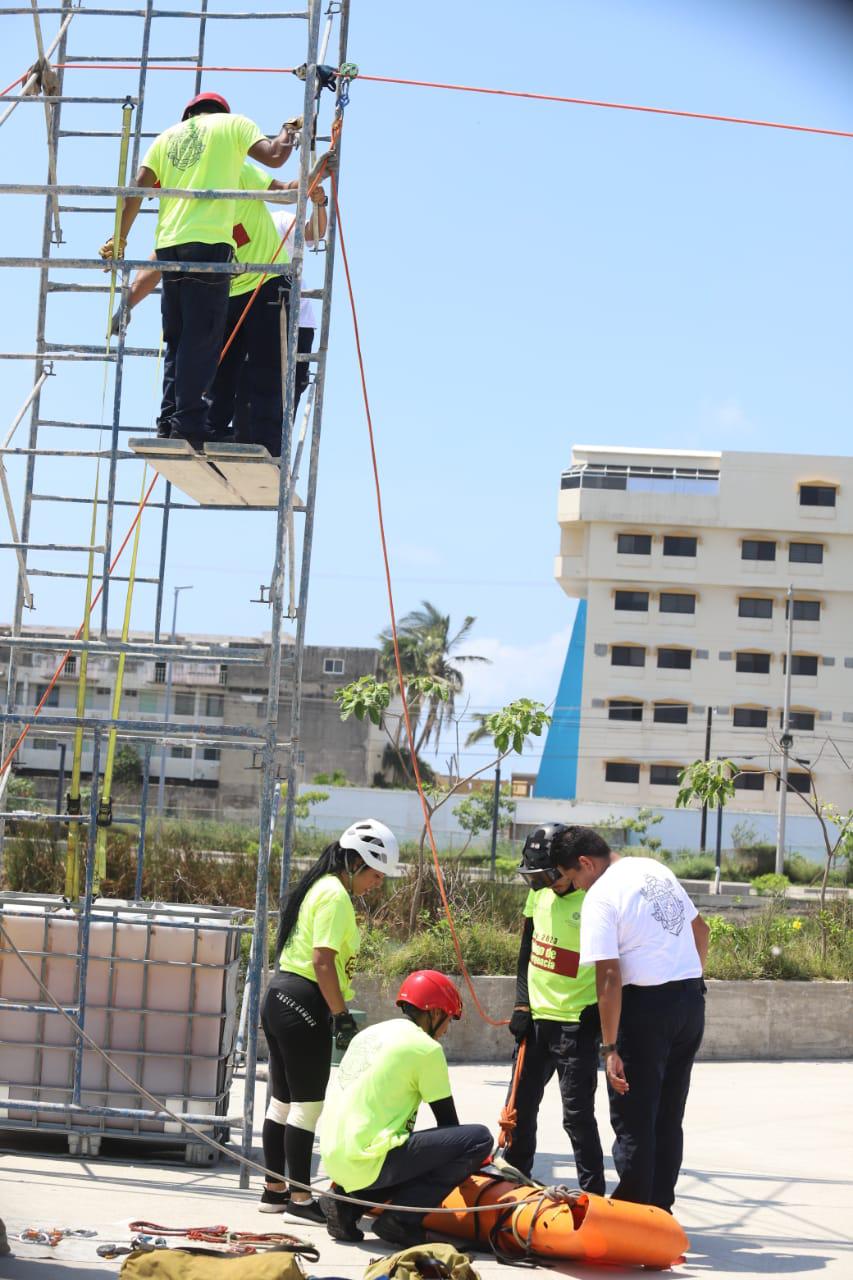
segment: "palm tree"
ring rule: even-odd
[[[444,699],[436,693],[426,699],[424,723],[420,725],[424,699],[416,692],[408,698],[417,755],[433,742],[437,747],[443,729],[454,719],[456,697],[464,689],[464,675],[458,664],[490,661],[482,656],[457,652],[476,622],[475,616],[467,616],[457,631],[453,634],[450,616],[442,614],[431,602],[422,601],[421,608],[406,615],[398,624],[398,639],[404,683],[418,677],[427,676],[443,681],[447,695]],[[391,631],[387,628],[379,637],[382,648],[380,659],[381,673],[395,692],[400,692]],[[398,725],[397,742],[399,746],[401,729]]]

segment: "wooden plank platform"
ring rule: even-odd
[[[280,478],[279,460],[272,458],[266,448],[260,445],[221,442],[204,446],[204,456],[213,463],[217,470],[234,489],[239,492],[246,505],[261,508],[274,508],[278,506]],[[294,503],[294,509],[304,509],[297,497]]]
[[[205,507],[225,506],[252,509],[275,509],[278,503],[280,470],[278,463],[263,446],[226,443],[206,444],[203,453],[197,452],[184,440],[159,439],[153,436],[131,438],[128,442],[129,448],[183,493]],[[304,510],[304,505],[297,497],[294,502],[294,510]]]

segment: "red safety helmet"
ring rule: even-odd
[[[422,1011],[437,1009],[445,1013],[454,1020],[460,1020],[462,1013],[462,1000],[454,984],[443,974],[434,970],[419,970],[410,974],[403,982],[397,995],[396,1004],[406,1003]]]
[[[226,113],[230,113],[231,109],[229,104],[225,98],[218,94],[211,92],[203,92],[198,94],[189,101],[184,109],[182,116],[182,121],[186,121],[193,109],[200,104],[205,103],[215,104],[219,111]]]

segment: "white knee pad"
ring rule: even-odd
[[[291,1104],[287,1102],[283,1102],[271,1096],[267,1108],[265,1118],[278,1124],[283,1125],[287,1123],[288,1118],[291,1108]]]
[[[312,1133],[315,1131],[323,1105],[323,1101],[312,1101],[308,1102],[291,1102],[288,1120],[290,1126]]]

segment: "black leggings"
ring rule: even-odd
[[[284,1178],[286,1169],[294,1181],[309,1184],[314,1131],[330,1075],[332,1044],[329,1010],[316,983],[291,973],[278,972],[271,981],[262,1004],[261,1021],[269,1048],[269,1073],[271,1101],[263,1128],[263,1148],[266,1167]],[[284,1123],[283,1107],[297,1114],[288,1114]],[[299,1104],[307,1104],[305,1115]]]

